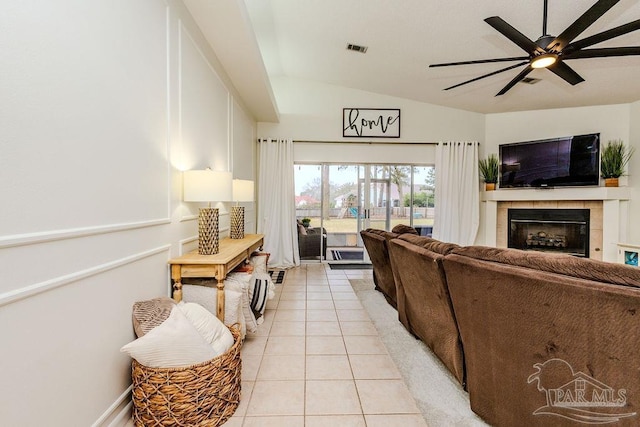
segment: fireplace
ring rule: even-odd
[[[508,209],[508,247],[526,250],[532,250],[561,253],[582,257],[589,257],[589,247],[590,213],[589,209]]]

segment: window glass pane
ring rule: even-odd
[[[300,255],[301,260],[322,260],[321,256],[324,251],[324,235],[321,230],[322,171],[321,165],[294,165],[295,200],[296,210],[296,219],[303,222],[304,231],[298,229],[298,239]]]
[[[404,199],[404,204],[406,207],[413,206],[413,226],[419,231],[421,235],[431,235],[434,219],[435,193],[435,168],[432,166],[413,166],[413,204],[407,195]]]

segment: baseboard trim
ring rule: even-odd
[[[127,425],[131,417],[132,404],[131,400],[132,386],[129,386],[114,402],[92,425],[92,427],[123,427]]]

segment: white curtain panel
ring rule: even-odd
[[[433,237],[438,240],[465,245],[470,245],[474,244],[479,225],[479,186],[478,163],[478,142],[441,142],[436,145],[435,177],[435,215]]]
[[[257,232],[265,235],[263,249],[271,254],[269,258],[269,267],[278,268],[290,268],[300,264],[295,216],[295,196],[293,158],[293,141],[289,139],[260,139],[259,144],[258,199],[258,215]]]

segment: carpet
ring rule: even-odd
[[[363,251],[355,251],[335,250],[331,250],[333,260],[363,260]]]
[[[369,270],[373,269],[372,264],[356,263],[329,263],[331,270]]]
[[[269,270],[269,273],[274,284],[282,284],[284,280],[286,272],[285,270]]]
[[[382,294],[374,289],[373,281],[368,279],[349,279],[351,284],[361,303],[369,315],[389,353],[395,363],[429,426],[484,427],[488,425],[471,411],[468,395],[440,361],[425,344],[408,333],[398,320],[397,311],[387,303]]]

